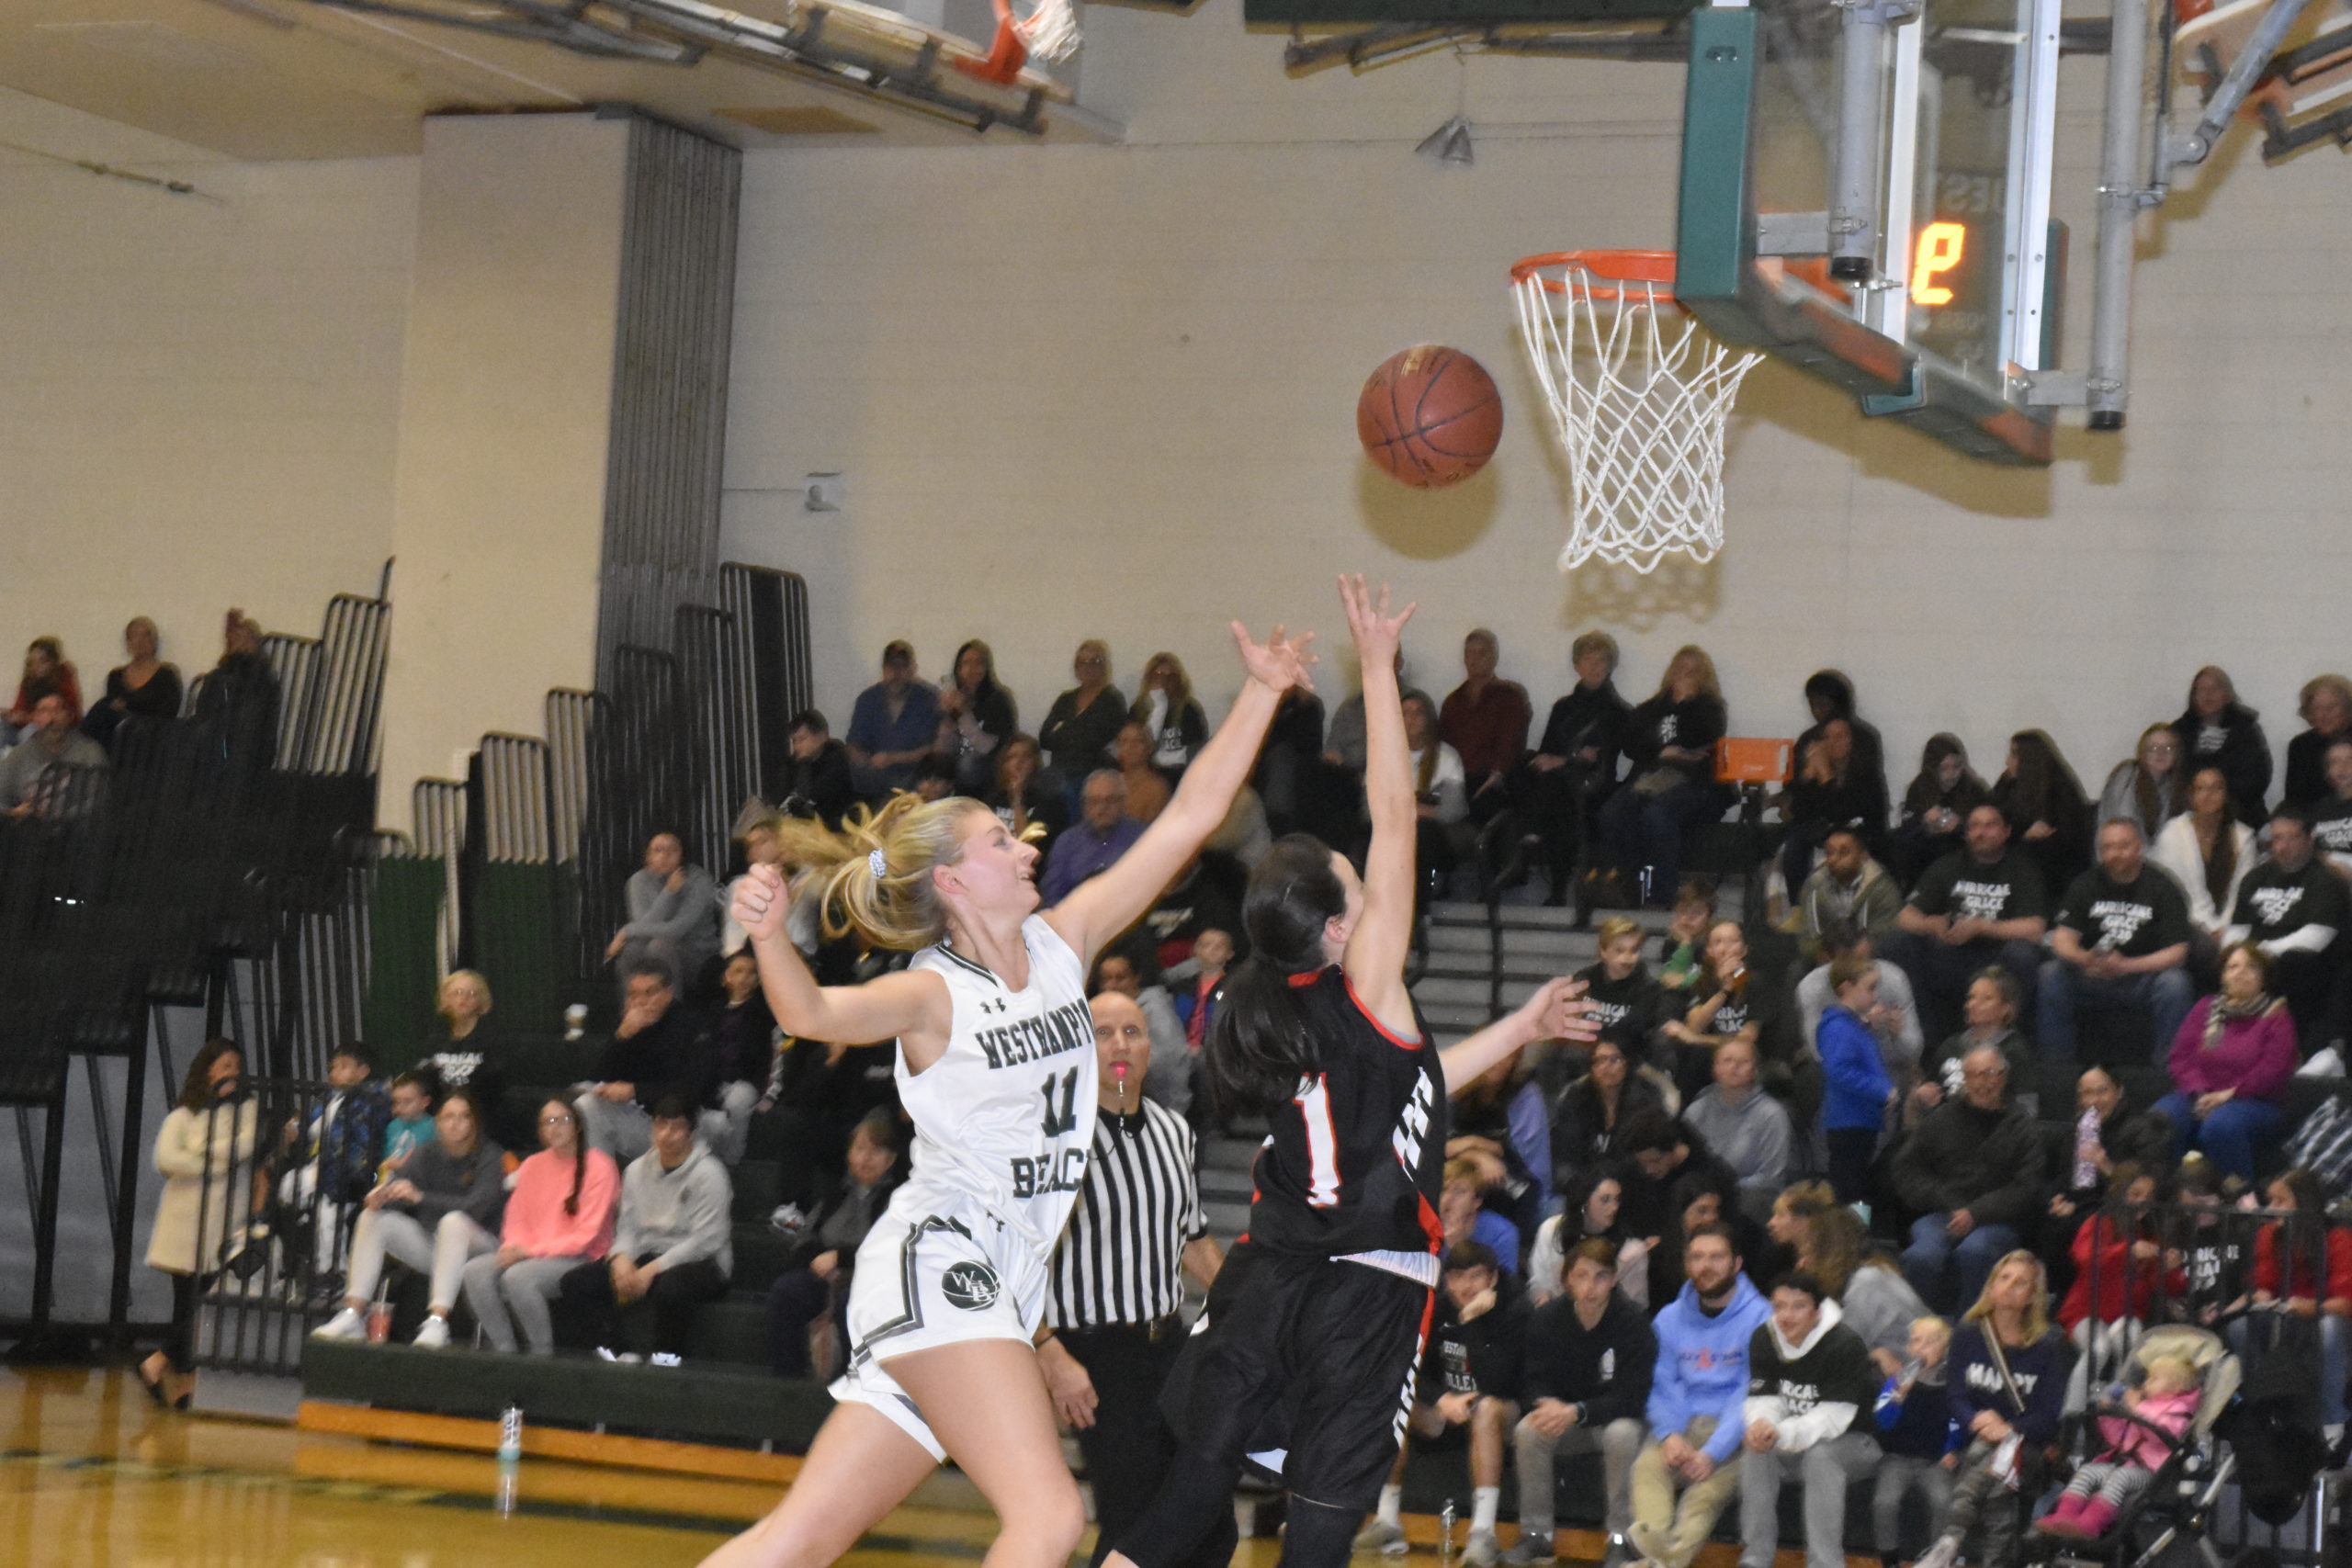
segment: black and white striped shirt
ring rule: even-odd
[[[1177,1312],[1182,1301],[1182,1251],[1189,1242],[1207,1234],[1194,1175],[1193,1134],[1184,1120],[1148,1099],[1135,1114],[1100,1113],[1083,1186],[1053,1259],[1046,1321],[1057,1329],[1148,1323]]]

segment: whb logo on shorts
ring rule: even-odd
[[[984,1311],[995,1304],[1000,1293],[1000,1283],[994,1272],[985,1265],[968,1262],[954,1264],[943,1273],[941,1283],[942,1293],[955,1305],[965,1310]]]

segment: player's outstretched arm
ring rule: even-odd
[[[910,1066],[918,1070],[944,1046],[952,1010],[944,984],[935,974],[901,970],[854,987],[820,987],[784,931],[791,895],[776,867],[754,864],[739,887],[730,912],[748,935],[766,998],[778,1025],[794,1037],[856,1046],[899,1039],[909,1051]]]
[[[1242,625],[1235,621],[1230,629],[1249,677],[1230,712],[1186,771],[1171,800],[1136,842],[1107,870],[1081,884],[1045,916],[1048,923],[1089,966],[1102,945],[1126,930],[1156,899],[1226,818],[1250,771],[1281,698],[1293,686],[1311,691],[1312,632],[1292,637],[1278,624],[1263,645],[1255,642]]]
[[[1451,1096],[1495,1065],[1537,1041],[1555,1038],[1589,1042],[1597,1039],[1600,1028],[1581,981],[1560,976],[1545,983],[1518,1010],[1439,1054],[1447,1091]]]
[[[1341,964],[1358,997],[1384,1026],[1402,1036],[1418,1029],[1403,974],[1411,942],[1419,829],[1396,665],[1402,630],[1418,606],[1410,604],[1392,615],[1389,587],[1370,590],[1363,577],[1340,577],[1339,587],[1362,668],[1366,734],[1366,801],[1372,829],[1363,872],[1364,906],[1347,943]]]

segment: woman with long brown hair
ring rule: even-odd
[[[137,1374],[151,1400],[178,1409],[187,1409],[194,1390],[193,1343],[199,1298],[207,1280],[242,1244],[249,1205],[240,1198],[240,1179],[252,1173],[257,1122],[256,1103],[243,1092],[242,1051],[233,1041],[219,1037],[205,1043],[188,1067],[176,1103],[157,1132],[153,1161],[164,1182],[145,1260],[172,1281],[173,1305],[170,1331],[162,1348],[141,1363]]]
[[[2217,975],[2222,933],[2233,923],[2240,886],[2257,858],[2254,831],[2233,815],[2227,777],[2220,768],[2206,764],[2196,769],[2186,794],[2187,810],[2170,820],[2151,842],[2150,857],[2179,884],[2187,898],[2191,927],[2189,965],[2201,986]]]
[[[1598,825],[1605,862],[1620,876],[1620,901],[1669,908],[1679,889],[1682,836],[1724,807],[1726,795],[1714,778],[1713,748],[1726,732],[1727,714],[1713,662],[1703,648],[1687,644],[1672,656],[1657,694],[1633,710],[1626,722],[1623,750],[1631,765],[1628,778],[1601,808]]]
[[[2118,764],[2108,776],[2098,804],[2098,818],[2102,822],[2120,818],[2138,821],[2148,842],[2154,843],[2165,826],[2187,807],[2188,773],[2182,764],[2180,737],[2169,722],[2147,726],[2140,737],[2132,757]]]
[[[1991,799],[2009,821],[2015,840],[2037,862],[2046,889],[2064,890],[2088,864],[2092,834],[2088,804],[2077,778],[2054,741],[2043,729],[2029,728],[2012,735],[2005,770],[1994,784]]]
[[[1151,744],[1149,761],[1172,782],[1177,782],[1207,737],[1208,729],[1204,711],[1194,697],[1189,677],[1180,659],[1172,652],[1159,651],[1146,661],[1139,693],[1129,711],[1129,721],[1143,726]]]

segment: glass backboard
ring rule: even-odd
[[[2060,0],[1925,0],[1914,9],[1818,0],[1760,0],[1752,6],[1706,8],[1693,14],[1678,294],[1721,336],[1779,355],[1857,393],[1868,412],[1903,418],[1976,456],[2010,463],[2048,461],[2050,420],[2025,403],[2025,374],[2046,367],[2064,247],[2049,219]]]

